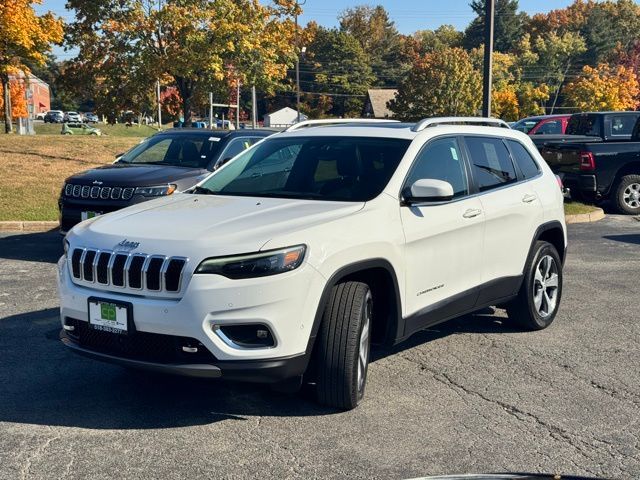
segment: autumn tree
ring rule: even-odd
[[[424,55],[416,59],[409,73],[401,83],[395,100],[390,101],[390,108],[398,118],[409,121],[414,121],[431,116],[454,116],[475,115],[480,107],[482,86],[480,73],[474,68],[469,54],[461,48],[448,48],[440,51]]]
[[[12,130],[12,117],[9,81],[9,75],[23,70],[29,72],[25,62],[43,64],[46,60],[46,53],[50,51],[52,43],[59,43],[62,39],[62,21],[49,12],[38,17],[32,5],[41,3],[41,0],[3,0],[0,4],[0,79],[3,91],[5,130],[9,134]]]
[[[511,50],[515,43],[519,40],[523,33],[525,25],[528,20],[528,16],[523,12],[518,12],[518,0],[495,0],[494,49],[499,52],[506,52]],[[467,28],[464,34],[464,43],[465,48],[470,49],[476,48],[484,43],[485,23],[485,14],[486,4],[485,0],[472,0],[470,5],[477,16]]]
[[[104,89],[112,99],[124,98],[121,93],[129,93],[132,100],[143,90],[151,92],[155,78],[168,77],[180,94],[185,125],[191,123],[193,101],[211,91],[220,92],[225,98],[230,84],[237,79],[244,85],[255,85],[265,91],[273,91],[277,81],[285,77],[289,66],[293,64],[295,30],[290,16],[300,9],[294,0],[275,0],[266,6],[255,0],[166,0],[159,5],[155,0],[105,0],[98,2],[88,2],[84,0],[69,0],[67,6],[76,10],[76,20],[69,28],[68,41],[80,49],[75,64],[104,85]]]
[[[567,85],[565,92],[568,101],[581,111],[602,111],[611,110],[615,111],[633,109],[638,103],[638,96],[640,92],[638,79],[632,69],[621,65],[613,68],[607,64],[600,64],[595,68],[588,66],[584,67],[580,78]]]

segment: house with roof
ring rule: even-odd
[[[388,107],[388,102],[394,99],[397,93],[397,89],[368,89],[363,114],[364,117],[380,119],[393,118],[394,116],[393,112]]]

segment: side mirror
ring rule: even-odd
[[[409,205],[426,202],[437,202],[448,201],[452,199],[454,195],[453,186],[448,182],[435,179],[420,179],[415,182],[403,192],[403,204]]]

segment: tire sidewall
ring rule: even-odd
[[[554,246],[546,242],[538,242],[536,248],[536,252],[528,268],[525,283],[527,304],[531,318],[535,323],[539,329],[544,329],[552,323],[558,311],[561,302],[563,286],[563,266],[558,253]],[[533,289],[536,267],[541,258],[546,255],[551,256],[556,263],[558,270],[558,290],[555,310],[551,314],[546,317],[540,316],[535,306],[534,302]]]
[[[359,318],[359,322],[356,339],[357,347],[355,350],[355,357],[352,368],[352,373],[353,391],[355,391],[357,403],[364,397],[364,395],[366,388],[369,363],[371,351],[371,338],[372,318],[369,319],[369,328],[368,347],[365,369],[363,374],[364,378],[361,390],[358,387],[358,372],[360,348],[360,340],[365,324],[365,319],[367,304],[368,302],[372,302],[371,290],[367,287],[360,310]]]

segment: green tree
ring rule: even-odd
[[[370,65],[379,85],[396,85],[398,81],[407,70],[408,66],[401,55],[403,40],[396,28],[394,22],[390,20],[388,13],[381,5],[375,7],[363,5],[344,10],[339,17],[339,27],[341,31],[351,35],[358,41],[369,60]]]
[[[85,71],[99,89],[98,94],[107,96],[103,103],[119,107],[124,94],[131,102],[152,91],[155,78],[167,78],[179,91],[185,123],[190,125],[193,102],[210,91],[227,92],[229,84],[238,79],[245,85],[254,84],[266,91],[272,91],[279,80],[286,76],[287,69],[293,62],[295,29],[290,17],[298,8],[295,0],[275,0],[266,6],[254,0],[165,0],[159,9],[157,2],[150,0],[104,0],[96,3],[84,0],[68,0],[67,6],[76,10],[76,20],[68,29],[68,42],[81,50],[74,64]]]
[[[451,25],[442,25],[435,30],[420,30],[414,33],[412,38],[415,42],[415,52],[420,55],[442,50],[448,48],[461,47],[464,36],[463,33],[457,30]]]
[[[400,85],[397,97],[389,103],[390,108],[398,118],[409,121],[414,121],[431,116],[460,116],[476,114],[481,104],[481,93],[482,89],[481,76],[473,66],[470,56],[466,51],[460,48],[449,48],[416,58],[411,70]]]
[[[494,36],[494,50],[501,52],[509,52],[522,36],[528,17],[525,12],[518,12],[518,0],[496,0],[495,5]],[[477,16],[465,30],[463,43],[465,48],[470,49],[476,48],[484,43],[485,21],[485,0],[472,0],[470,5]]]
[[[359,116],[362,110],[367,89],[375,83],[375,77],[369,64],[369,59],[358,40],[352,35],[336,29],[319,28],[308,49],[308,64],[310,69],[302,76],[303,88],[319,96],[323,93],[332,94],[333,100],[329,113],[335,116]]]

